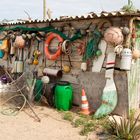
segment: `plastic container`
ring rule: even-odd
[[[56,84],[55,91],[55,96],[54,101],[55,99],[55,105],[58,110],[62,110],[66,111],[71,109],[72,105],[73,94],[73,90],[71,84],[69,82],[65,81],[60,81]]]
[[[122,56],[120,63],[120,69],[129,71],[131,68],[132,55],[132,51],[128,48],[124,48],[122,52],[121,53],[121,58]]]

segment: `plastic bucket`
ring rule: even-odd
[[[60,82],[56,83],[55,92],[55,99],[54,97],[55,101],[55,105],[58,110],[62,110],[66,111],[71,109],[72,105],[73,94],[73,90],[71,84],[69,82],[65,81],[58,81]]]

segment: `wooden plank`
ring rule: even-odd
[[[99,45],[99,49],[101,50],[102,54],[102,55],[98,57],[98,58],[93,60],[93,63],[92,72],[100,72],[105,58],[105,54],[107,46],[107,43],[103,40],[102,39]]]

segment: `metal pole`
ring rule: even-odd
[[[43,0],[43,20],[46,20],[46,0]]]

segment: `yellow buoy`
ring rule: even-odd
[[[65,73],[69,73],[71,69],[70,66],[66,65],[64,65],[63,68],[63,70]]]
[[[34,59],[33,62],[34,65],[38,65],[39,61],[36,59]]]

